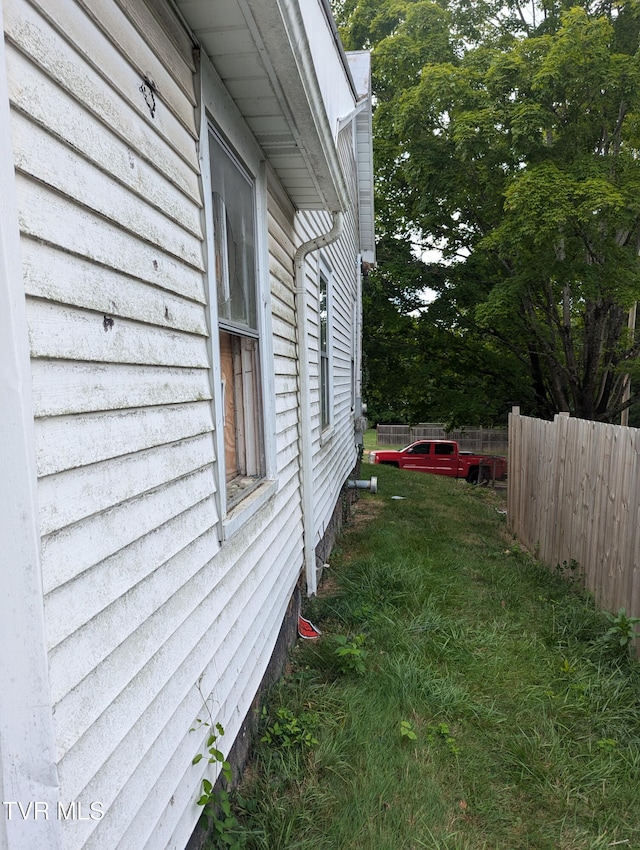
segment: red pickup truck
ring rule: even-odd
[[[507,465],[504,457],[474,454],[470,452],[460,451],[457,442],[444,440],[420,440],[400,450],[384,450],[369,452],[369,463],[387,464],[400,468],[466,479],[469,483],[484,484],[491,480],[504,480],[507,475]]]

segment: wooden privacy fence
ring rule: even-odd
[[[507,429],[463,428],[445,432],[441,424],[424,424],[415,426],[401,425],[377,425],[377,445],[406,445],[418,439],[450,439],[455,440],[459,443],[461,450],[503,455],[507,455],[508,439]]]
[[[517,539],[543,562],[551,567],[576,562],[585,579],[586,588],[593,592],[599,605],[610,612],[624,607],[628,615],[640,616],[640,430],[632,428],[570,418],[568,414],[558,414],[552,422],[521,416],[517,407],[509,416],[508,490],[508,524]]]

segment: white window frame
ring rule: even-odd
[[[212,397],[217,480],[217,504],[219,515],[219,537],[222,542],[234,534],[276,493],[275,397],[268,255],[267,173],[264,156],[249,128],[208,60],[201,56],[200,87],[199,155],[205,204],[203,213],[206,242],[206,276],[210,334],[209,338],[212,381]],[[218,301],[215,277],[215,257],[212,184],[209,161],[209,137],[210,127],[221,138],[255,184],[255,254],[257,289],[257,316],[259,347],[259,376],[261,391],[262,448],[264,455],[264,471],[260,481],[236,504],[228,505],[225,476],[224,415],[219,329]]]
[[[333,373],[334,361],[333,328],[333,290],[334,276],[331,268],[324,258],[320,258],[318,273],[318,311],[317,315],[318,327],[317,349],[318,353],[318,417],[321,439],[324,444],[333,435],[335,411]],[[323,278],[326,283],[326,352],[324,353],[326,365],[326,387],[325,387],[327,403],[327,421],[323,422],[323,370],[322,365],[323,353],[321,349],[321,331],[320,296]]]

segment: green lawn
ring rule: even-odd
[[[304,612],[324,633],[319,642],[298,642],[287,674],[270,696],[258,741],[235,807],[238,847],[272,850],[599,850],[611,847],[640,848],[640,666],[617,651],[606,634],[609,624],[577,590],[537,564],[507,537],[503,493],[433,476],[377,467],[379,495],[362,493],[354,518],[341,536],[319,597],[306,603]],[[375,469],[364,463],[363,477]]]
[[[370,429],[365,432],[363,440],[365,453],[379,448],[390,449],[403,449],[406,444],[389,445],[379,446],[377,442],[377,434],[375,429]]]

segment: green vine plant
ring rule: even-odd
[[[441,722],[436,725],[429,724],[427,727],[427,740],[431,743],[435,742],[437,739],[441,739],[445,744],[450,753],[456,757],[460,754],[461,750],[447,723]]]
[[[578,561],[572,558],[561,563],[556,564],[556,573],[567,582],[569,586],[577,590],[581,589],[584,585],[584,575],[582,570]]]
[[[202,698],[206,714],[205,720],[199,717],[190,731],[196,731],[205,726],[209,731],[205,745],[205,752],[198,752],[191,761],[194,766],[207,757],[208,764],[219,764],[222,783],[216,786],[206,777],[202,779],[199,799],[195,802],[202,808],[207,827],[211,834],[212,847],[218,850],[242,850],[246,845],[248,834],[246,829],[238,820],[233,812],[228,788],[232,782],[232,770],[229,762],[218,746],[218,741],[226,733],[220,722],[214,722],[208,700]],[[200,680],[197,687],[200,691]]]

